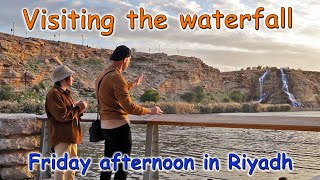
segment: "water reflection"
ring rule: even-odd
[[[184,157],[186,156],[193,157],[196,163],[196,170],[192,171],[184,171],[178,172],[174,171],[160,172],[160,179],[170,180],[179,179],[187,180],[204,179],[257,179],[262,180],[277,179],[284,176],[290,179],[309,179],[320,174],[320,156],[319,152],[320,146],[320,138],[319,133],[315,132],[289,131],[263,130],[241,129],[213,128],[170,126],[160,126],[159,130],[160,132],[160,156],[167,157]],[[279,152],[285,152],[294,160],[294,171],[290,172],[262,172],[256,171],[252,177],[247,177],[247,172],[237,171],[227,171],[227,158],[230,151],[240,155],[245,153],[250,157],[261,157],[272,158]],[[94,163],[98,163],[103,154],[104,147],[103,143],[90,143],[88,139],[88,129],[91,123],[82,123],[83,132],[85,133],[83,142],[79,147],[79,155],[85,158],[92,157]],[[132,153],[131,157],[144,157],[146,125],[132,125],[133,142]],[[213,157],[218,157],[220,161],[220,171],[204,171],[202,168],[202,159],[204,152]],[[98,164],[92,164],[85,178],[77,174],[77,179],[99,179],[99,173]],[[142,172],[130,171],[128,179],[138,180],[142,178]]]

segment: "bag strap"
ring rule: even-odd
[[[97,109],[97,120],[99,120],[99,104],[100,106],[99,101],[99,88],[102,81],[106,75],[114,71],[113,69],[112,71],[110,71],[104,74],[103,76],[99,81],[97,89],[97,94],[96,95],[98,104]]]

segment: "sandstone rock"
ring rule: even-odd
[[[50,64],[50,60],[46,59],[44,61],[45,64]]]
[[[0,136],[5,136],[17,134],[28,134],[41,133],[42,123],[42,121],[37,119],[35,115],[25,114],[0,114]]]
[[[10,51],[12,48],[12,43],[8,41],[4,40],[1,40],[0,43],[1,48],[6,49],[4,50]]]
[[[19,136],[10,138],[0,139],[0,145],[1,143],[0,150],[19,150],[17,149],[29,150],[36,149],[40,147],[40,142],[41,138],[40,135],[35,135],[37,136],[27,136],[23,137]]]
[[[8,167],[4,168],[0,168],[0,179],[7,180],[24,179],[30,178],[34,178],[34,174],[29,171],[27,165],[23,165],[25,166]]]
[[[54,61],[55,62],[59,65],[62,65],[63,64],[58,56],[55,56],[52,58]]]
[[[29,151],[23,151],[21,150],[13,152],[0,154],[0,166],[6,167],[8,166],[25,165],[28,163],[28,154],[31,152],[39,152],[39,150],[37,149],[35,150]]]
[[[85,59],[86,55],[85,57],[85,54],[81,53],[78,53],[77,56],[78,59]]]

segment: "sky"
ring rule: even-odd
[[[92,47],[113,49],[117,46],[123,44],[138,51],[155,53],[162,52],[172,55],[192,56],[200,58],[207,64],[222,71],[229,71],[249,67],[255,67],[259,65],[273,67],[287,67],[306,70],[320,71],[320,25],[318,21],[320,17],[320,2],[316,0],[307,0],[303,1],[293,0],[264,0],[260,1],[250,0],[164,0],[75,0],[71,1],[67,0],[12,0],[3,2],[0,8],[0,32],[10,33],[14,23],[15,35],[26,37],[34,37],[46,39],[65,41],[82,45],[82,35],[84,39],[84,44]],[[54,14],[61,14],[61,9],[65,8],[69,14],[72,9],[79,13],[84,7],[88,14],[113,15],[115,18],[114,31],[111,36],[100,36],[100,30],[83,30],[79,28],[75,31],[67,30],[40,30],[40,15],[32,31],[28,31],[22,12],[22,8],[28,8],[29,17],[33,15],[33,10],[37,8],[47,10],[47,15]],[[260,13],[266,16],[270,14],[276,14],[280,17],[281,7],[293,7],[292,28],[267,29],[264,24],[265,17],[260,20],[260,30],[255,30],[254,21],[246,22],[244,29],[229,29],[225,27],[222,20],[222,26],[219,30],[215,28],[215,19],[211,19],[212,29],[204,29],[196,28],[192,30],[188,29],[184,30],[180,27],[179,18],[180,14],[200,15],[205,14],[213,14],[218,10],[224,15],[233,14],[254,14],[258,7],[264,7],[265,11]],[[129,21],[126,17],[130,10],[134,10],[137,14],[142,6],[146,12],[154,17],[159,14],[167,15],[167,28],[162,30],[156,29],[150,30],[146,28],[142,30],[137,27],[137,19],[135,31],[129,28]]]

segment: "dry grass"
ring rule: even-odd
[[[257,102],[247,103],[242,104],[238,103],[217,103],[201,104],[197,104],[178,102],[161,102],[159,103],[148,102],[144,103],[141,103],[142,106],[147,107],[159,106],[164,112],[166,114],[195,114],[200,113],[204,114],[213,113],[222,113],[245,112],[281,112],[290,111],[292,107],[288,104],[280,104],[276,105],[270,104],[261,104]]]
[[[291,107],[289,104],[261,104],[258,102],[253,102],[251,103],[244,103],[243,106],[243,112],[284,112],[291,111],[292,108]]]
[[[211,104],[203,105],[199,104],[198,107],[201,113],[205,113],[203,114],[210,113],[221,113],[238,112],[242,112],[242,105],[239,103],[209,103]]]
[[[141,103],[142,106],[147,107],[149,108],[154,106],[158,106],[162,109],[165,114],[194,114],[199,113],[199,112],[194,104],[182,102],[161,102],[157,103],[151,102],[144,102],[146,103]]]
[[[158,106],[164,111],[164,114],[197,114],[222,113],[245,112],[250,112],[254,113],[259,112],[284,112],[292,110],[290,104],[279,104],[275,105],[271,104],[261,104],[257,102],[247,103],[239,104],[241,103],[217,103],[201,104],[197,104],[181,102],[161,102],[157,103],[151,102],[146,102],[139,104],[145,107],[149,107]],[[42,114],[45,112],[43,103],[38,102],[30,100],[24,100],[20,102],[14,101],[0,101],[0,113],[29,113]],[[88,113],[95,113],[97,109],[96,106],[97,104],[95,100],[90,100],[88,104],[88,109],[85,111]]]

